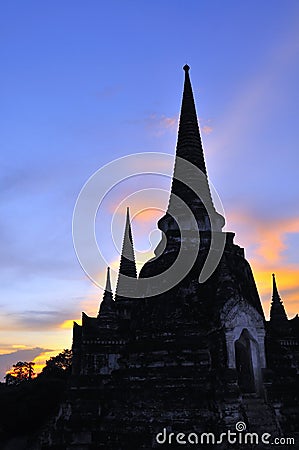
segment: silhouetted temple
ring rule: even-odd
[[[156,250],[156,256],[144,265],[138,278],[135,263],[133,239],[129,211],[127,213],[118,281],[114,297],[111,289],[110,274],[108,268],[106,287],[97,317],[90,317],[83,313],[81,326],[75,323],[73,333],[73,371],[67,397],[56,419],[51,432],[43,436],[41,448],[127,450],[161,448],[156,436],[161,432],[190,434],[213,433],[217,436],[229,429],[236,432],[236,422],[244,422],[248,431],[270,434],[274,436],[295,436],[299,445],[298,429],[299,417],[298,402],[299,318],[288,319],[273,276],[273,293],[270,322],[266,321],[250,265],[245,258],[243,249],[234,243],[234,233],[221,231],[226,221],[215,209],[210,191],[202,143],[189,75],[189,67],[186,65],[173,179],[168,209],[158,223],[163,237]],[[200,278],[208,258],[216,262],[212,272],[204,281]],[[220,449],[248,447],[240,443],[229,445],[225,442],[213,446]],[[180,273],[186,265],[189,270],[176,282],[174,275]],[[168,447],[181,449],[181,444],[174,439]],[[200,448],[189,442],[184,447]],[[178,272],[170,272],[176,263]],[[253,448],[269,448],[260,444]]]

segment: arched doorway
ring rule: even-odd
[[[238,340],[235,341],[235,355],[236,367],[238,375],[238,382],[240,389],[242,393],[257,393],[260,389],[259,390],[260,380],[260,364],[259,360],[258,347],[256,342],[249,333],[247,329],[243,329],[243,330]]]

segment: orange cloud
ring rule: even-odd
[[[209,135],[213,130],[213,128],[211,126],[207,125],[206,125],[202,127],[201,130],[204,134]]]
[[[271,274],[275,272],[279,291],[289,317],[291,317],[299,312],[299,263],[290,262],[288,258],[288,252],[287,235],[291,233],[299,233],[299,217],[280,219],[264,219],[257,217],[245,210],[241,211],[237,212],[231,210],[228,214],[228,222],[233,230],[239,230],[235,240],[247,249],[247,257],[251,264],[259,292],[261,296],[267,317],[269,313],[270,304],[272,293],[272,283]]]
[[[240,230],[236,239],[239,239],[248,246],[254,246],[255,248],[253,256],[260,262],[275,264],[280,263],[284,260],[285,257],[282,253],[287,249],[286,238],[287,234],[294,233],[299,233],[299,217],[280,219],[270,218],[272,219],[266,219],[255,216],[248,211],[242,210],[244,211],[229,211],[227,215],[230,228],[236,229]]]
[[[177,116],[171,117],[162,116],[160,121],[161,125],[164,125],[166,129],[167,128],[173,128],[177,126],[178,118]]]
[[[260,237],[259,241],[260,243],[259,248],[257,252],[261,257],[273,263],[280,261],[282,257],[282,252],[288,248],[285,242],[285,238],[288,233],[299,233],[299,218],[295,217],[290,219],[279,219],[278,221],[272,220],[265,223],[259,225],[258,230]]]

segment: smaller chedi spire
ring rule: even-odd
[[[284,325],[288,319],[283,303],[278,292],[277,286],[276,283],[275,275],[274,273],[272,274],[273,284],[272,301],[271,305],[270,314],[270,323],[274,325],[279,326]]]
[[[116,290],[116,295],[115,299],[117,301],[123,298],[130,298],[130,294],[134,293],[135,287],[134,281],[137,277],[137,274],[135,260],[133,241],[130,220],[130,215],[129,208],[127,209],[126,221],[121,255],[119,273]]]
[[[108,267],[107,270],[106,280],[106,284],[103,296],[103,299],[100,305],[98,316],[99,317],[105,315],[103,314],[108,314],[114,311],[114,303],[111,285],[110,272],[110,267]]]

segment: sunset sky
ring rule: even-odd
[[[146,152],[174,154],[184,74],[181,66],[188,62],[199,117],[209,176],[223,204],[228,230],[236,233],[235,242],[244,248],[253,269],[266,316],[271,298],[271,273],[275,272],[279,290],[290,318],[299,312],[299,87],[299,1],[176,0],[48,1],[2,1],[0,19],[0,92],[1,205],[0,382],[9,366],[20,360],[35,360],[39,364],[63,349],[71,347],[73,320],[80,320],[81,311],[96,316],[102,293],[86,276],[77,259],[72,242],[72,215],[79,192],[90,176],[104,165],[127,155]],[[107,194],[97,216],[98,243],[108,264],[117,269],[126,206],[132,206],[133,231],[139,266],[148,258],[159,237],[155,224],[167,203],[170,178],[163,176],[145,176],[123,181]],[[161,196],[155,195],[132,197],[133,192],[151,187],[163,189]],[[115,174],[121,181],[126,161],[115,166]],[[167,157],[162,171],[171,175],[172,163]],[[99,268],[99,284],[104,282],[104,268]],[[140,164],[139,170],[147,171],[149,166]]]

